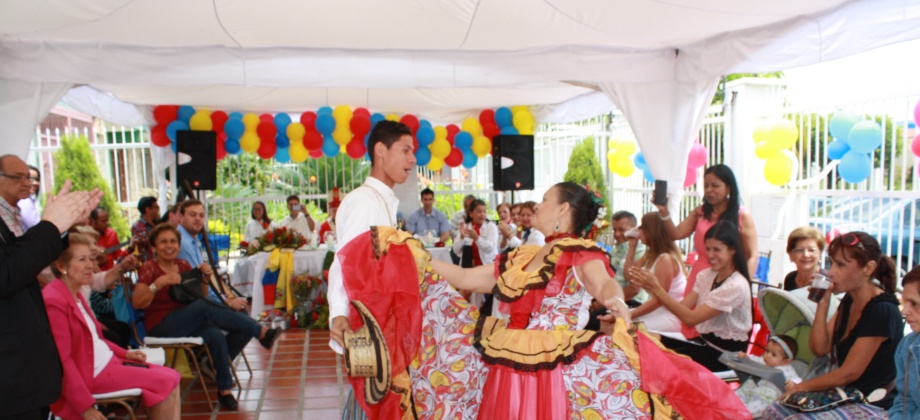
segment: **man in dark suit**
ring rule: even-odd
[[[0,208],[0,212],[6,212],[0,224],[0,419],[40,419],[48,406],[60,396],[62,370],[48,322],[37,275],[60,255],[65,245],[62,234],[77,221],[85,218],[97,204],[101,196],[101,192],[70,192],[71,182],[67,181],[57,196],[50,198],[42,214],[42,221],[21,235],[8,225],[9,207]],[[29,182],[28,166],[16,156],[0,156],[0,199],[9,204],[8,196],[13,196],[18,187],[16,183],[25,184]]]

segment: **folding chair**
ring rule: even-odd
[[[142,390],[139,388],[131,388],[129,389],[122,390],[106,393],[96,394],[92,394],[93,397],[97,406],[117,405],[126,409],[131,420],[136,420],[135,410],[140,403],[140,398],[142,394]]]

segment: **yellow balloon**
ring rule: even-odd
[[[635,153],[637,146],[635,142],[628,140],[621,140],[617,145],[616,151],[617,155],[622,156],[627,156],[627,157],[631,156]]]
[[[763,124],[755,128],[753,135],[753,140],[755,143],[767,142],[769,138],[769,134],[768,133],[771,127],[765,124]]]
[[[309,156],[309,151],[305,147],[302,142],[292,140],[290,145],[289,154],[293,162],[300,163],[305,161]]]
[[[520,111],[525,111],[529,112],[529,107],[525,105],[519,105],[510,107],[511,112],[514,114]]]
[[[615,160],[608,161],[608,167],[612,173],[616,174],[623,177],[629,177],[635,171],[635,167],[632,161],[628,155],[618,155]]]
[[[200,131],[211,131],[213,124],[209,114],[205,112],[199,110],[190,118],[189,125],[191,130]]]
[[[530,127],[524,127],[518,130],[520,135],[533,135],[534,133],[534,129],[531,125]]]
[[[612,148],[608,150],[607,155],[608,165],[612,165],[613,161],[615,161],[616,160],[618,156],[616,152],[613,148]]]
[[[385,119],[390,121],[399,122],[400,118],[398,114],[389,114],[385,116]]]
[[[442,126],[435,126],[433,130],[434,130],[435,135],[435,139],[442,139],[446,140],[448,133],[446,127]]]
[[[243,151],[252,153],[257,151],[260,145],[261,141],[258,135],[254,132],[245,132],[240,139],[240,145]]]
[[[346,128],[342,129],[337,128],[333,133],[333,140],[338,144],[343,146],[347,144],[352,140],[352,134],[346,125]]]
[[[451,145],[447,140],[443,139],[437,139],[429,146],[433,158],[437,158],[441,160],[445,159],[449,155],[451,151]]]
[[[755,153],[758,158],[763,159],[769,159],[778,155],[781,154],[780,150],[773,147],[770,143],[766,142],[762,142],[755,145]]]
[[[482,134],[482,127],[480,122],[475,118],[465,118],[462,123],[462,130],[470,133],[474,138]]]
[[[242,120],[245,126],[245,131],[255,133],[260,122],[259,117],[254,114],[250,113],[243,116]]]
[[[768,143],[778,150],[783,150],[791,148],[796,142],[799,134],[798,129],[792,121],[784,119],[774,124],[768,131]]]
[[[528,131],[532,132],[535,124],[534,116],[526,109],[513,113],[513,126],[518,129],[519,132]]]
[[[779,153],[779,154],[767,160],[764,167],[764,175],[766,179],[770,184],[778,186],[785,185],[791,180],[793,167],[793,163],[789,156],[783,153]]]
[[[333,116],[337,121],[337,127],[339,122],[343,122],[347,125],[350,121],[353,115],[353,111],[349,106],[345,105],[339,105],[334,108],[333,112]]]
[[[476,156],[481,158],[485,156],[491,152],[492,144],[488,138],[484,136],[479,136],[474,138],[473,143],[471,148],[473,152]]]
[[[430,170],[435,171],[439,171],[443,168],[444,164],[444,163],[443,159],[433,156],[432,157],[427,166]]]
[[[289,124],[286,129],[286,134],[289,140],[294,144],[295,140],[301,141],[305,133],[305,126],[301,123],[298,122]]]

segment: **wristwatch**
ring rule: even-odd
[[[156,293],[158,290],[158,288],[156,284],[154,283],[152,283],[149,288],[152,293],[156,294]]]

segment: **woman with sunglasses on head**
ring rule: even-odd
[[[795,264],[796,269],[786,275],[782,288],[787,291],[809,286],[814,275],[822,271],[820,263],[822,254],[826,245],[823,235],[815,228],[806,226],[794,229],[788,236],[786,249],[791,261]]]
[[[894,361],[895,350],[903,336],[904,325],[895,295],[896,276],[895,265],[892,259],[883,254],[876,239],[863,232],[852,232],[837,237],[829,244],[828,253],[831,263],[829,274],[831,286],[818,303],[808,345],[816,356],[829,356],[832,364],[838,367],[825,374],[797,384],[787,385],[784,397],[800,391],[818,391],[841,387],[854,387],[868,397],[875,390],[890,385],[895,378],[896,372]],[[831,293],[844,295],[835,314],[828,320]],[[786,415],[788,409],[774,403],[765,411],[765,415]],[[894,396],[889,392],[884,398],[871,404],[884,409],[891,406]]]
[[[675,300],[682,300],[686,285],[686,274],[682,263],[683,257],[680,251],[661,226],[662,222],[656,211],[644,215],[638,228],[638,237],[627,236],[628,248],[625,262],[623,267],[626,272],[633,266],[648,270],[656,276],[658,284]],[[679,333],[681,329],[681,322],[676,316],[663,306],[658,298],[653,296],[640,306],[631,310],[631,316],[634,322],[643,322],[649,331],[660,333]],[[639,239],[647,246],[646,250],[638,260],[634,261]]]
[[[662,344],[678,353],[685,354],[698,363],[713,371],[722,371],[730,369],[718,360],[724,351],[736,353],[747,350],[752,324],[752,304],[750,280],[737,226],[730,222],[719,221],[705,233],[705,254],[710,266],[699,273],[698,281],[680,302],[659,284],[656,276],[648,270],[632,267],[628,273],[631,280],[645,289],[685,325],[698,328],[702,342],[690,342],[665,337],[661,338]]]

